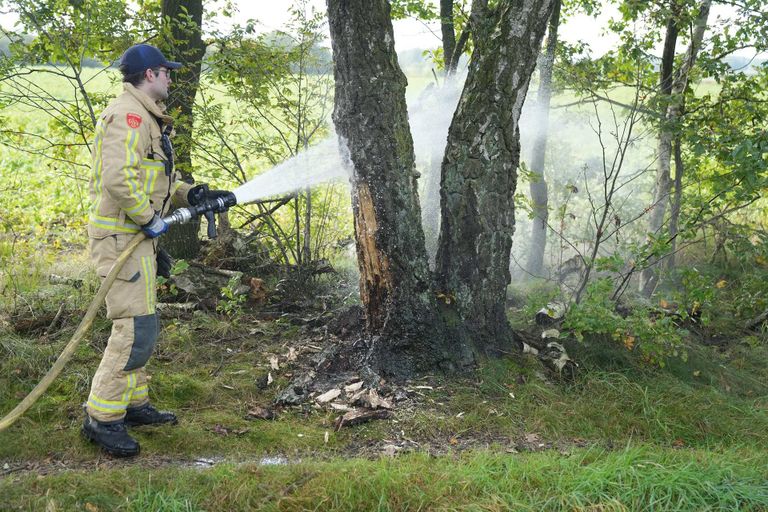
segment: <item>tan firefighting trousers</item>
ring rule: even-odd
[[[117,277],[106,297],[107,315],[113,322],[111,334],[100,364],[92,382],[91,390],[86,406],[87,413],[96,420],[106,422],[121,420],[125,415],[127,407],[138,407],[148,402],[148,392],[147,377],[144,368],[153,350],[159,331],[159,322],[155,311],[156,299],[156,259],[154,241],[148,239],[140,243]],[[95,262],[99,276],[103,279],[134,234],[118,234],[90,240],[91,258]]]

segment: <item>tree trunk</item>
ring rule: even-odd
[[[203,0],[162,0],[161,11],[164,26],[171,36],[161,45],[168,59],[183,63],[183,67],[174,72],[172,90],[168,104],[168,109],[174,117],[176,135],[174,139],[175,166],[182,176],[183,181],[194,183],[191,171],[191,155],[193,124],[193,108],[198,88],[202,61],[205,51],[205,46],[201,36],[201,28],[203,12]],[[200,222],[198,221],[176,226],[163,238],[163,245],[175,258],[193,258],[198,254],[200,247],[198,235]]]
[[[423,231],[421,226],[413,148],[405,99],[406,80],[397,62],[389,5],[386,0],[328,0],[328,15],[334,59],[335,91],[334,123],[342,145],[342,152],[348,154],[352,169],[352,201],[360,278],[360,287],[368,331],[373,336],[369,363],[378,371],[405,377],[418,369],[433,369],[442,363],[459,359],[457,350],[449,348],[437,322],[436,305],[431,289]]]
[[[458,64],[471,35],[473,31],[473,25],[476,23],[483,23],[482,17],[486,14],[487,10],[488,0],[473,0],[469,20],[465,25],[460,36],[453,49],[453,54],[450,60],[450,66],[447,66],[445,74],[449,76],[455,74]]]
[[[673,146],[675,165],[674,194],[671,207],[669,227],[670,243],[670,254],[667,261],[667,268],[670,270],[674,269],[676,264],[677,238],[679,227],[679,218],[681,209],[682,195],[682,179],[684,172],[684,165],[682,160],[681,141],[679,136],[675,138]]]
[[[304,219],[303,242],[303,257],[305,264],[311,264],[312,260],[311,245],[311,229],[312,207],[312,199],[311,190],[308,186],[304,192],[306,196],[306,203]]]
[[[293,199],[294,209],[295,239],[295,243],[296,265],[300,267],[303,265],[304,261],[302,254],[303,247],[302,240],[301,218],[300,205],[300,197],[301,193],[297,192]]]
[[[674,41],[670,42],[670,28],[678,23],[671,18],[667,28],[668,32],[664,50],[660,85],[662,93],[662,105],[665,109],[660,129],[656,185],[649,220],[649,235],[656,237],[662,235],[667,204],[671,194],[671,172],[672,145],[682,117],[686,89],[691,69],[695,63],[707,24],[711,0],[703,0],[699,9],[689,47],[679,69],[673,76],[672,67],[674,63]],[[649,259],[649,265],[640,275],[640,291],[646,297],[650,297],[658,284],[659,277],[657,264],[660,258]],[[674,30],[675,40],[677,35],[677,26]]]
[[[510,281],[509,264],[514,222],[514,198],[520,149],[518,126],[521,109],[535,64],[554,0],[501,0],[495,9],[482,16],[472,26],[476,43],[465,86],[449,131],[447,148],[442,167],[442,220],[436,268],[439,291],[453,303],[461,320],[472,334],[475,346],[483,351],[511,341],[511,331],[505,317],[506,288]]]
[[[454,25],[453,10],[454,0],[440,0],[440,9],[441,29],[445,70],[446,74],[450,74],[451,70],[455,69],[452,60],[456,46],[455,30]]]
[[[649,232],[651,236],[658,237],[661,233],[668,200],[671,192],[670,165],[673,133],[667,117],[667,110],[671,101],[675,48],[679,31],[678,24],[679,11],[673,4],[670,9],[670,16],[668,20],[660,70],[660,85],[659,101],[663,109],[664,113],[659,132],[657,166],[657,172],[653,198],[649,213]],[[649,261],[649,266],[640,274],[640,292],[647,297],[651,295],[657,285],[658,279],[657,271],[653,267],[658,260],[654,258]]]
[[[548,134],[549,107],[551,102],[552,88],[552,76],[557,42],[561,1],[555,0],[549,25],[545,56],[541,65],[540,74],[540,82],[535,111],[535,117],[537,121],[531,160],[531,171],[533,178],[530,184],[530,193],[533,204],[534,218],[531,227],[531,245],[526,270],[534,276],[543,276],[543,262],[546,246],[546,241],[548,218],[548,189],[544,174],[544,167]]]

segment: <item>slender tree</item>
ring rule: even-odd
[[[679,130],[684,110],[685,96],[691,71],[698,55],[706,28],[711,4],[711,0],[703,0],[699,6],[697,15],[694,20],[690,43],[678,69],[673,71],[675,46],[679,29],[678,24],[680,14],[673,1],[668,23],[661,69],[660,85],[661,103],[663,111],[661,126],[659,131],[656,181],[649,219],[649,229],[650,237],[663,236],[663,229],[666,210],[672,194],[671,164],[675,134]],[[647,297],[651,295],[657,286],[659,268],[654,264],[659,260],[655,258],[650,261],[650,265],[641,273],[639,286],[641,293]],[[676,171],[679,175],[675,181],[682,186],[682,164]],[[675,210],[675,214],[679,216],[679,205]],[[674,225],[677,230],[677,218]]]
[[[549,208],[548,199],[548,188],[544,173],[544,168],[548,134],[549,112],[552,93],[552,79],[558,36],[560,16],[561,0],[555,0],[549,24],[545,53],[541,61],[539,74],[540,80],[535,110],[536,125],[530,167],[532,178],[530,184],[530,194],[533,205],[534,218],[531,226],[530,249],[526,269],[533,276],[542,276],[546,241]]]
[[[448,73],[455,68],[452,61],[456,46],[456,42],[453,11],[454,5],[454,0],[440,0],[440,18],[444,60],[446,72]]]

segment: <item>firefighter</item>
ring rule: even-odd
[[[106,298],[107,315],[113,322],[111,334],[91,387],[85,407],[86,415],[82,431],[85,437],[115,456],[134,456],[140,452],[139,443],[128,434],[126,427],[178,423],[175,413],[157,410],[149,401],[147,377],[144,368],[153,350],[159,331],[159,321],[156,312],[156,274],[167,275],[170,269],[170,259],[157,246],[156,239],[169,228],[162,218],[172,206],[194,205],[223,193],[183,182],[173,168],[172,120],[165,112],[163,101],[167,100],[172,71],[180,67],[181,63],[168,61],[159,49],[147,44],[139,44],[129,48],[121,57],[120,66],[124,84],[124,92],[107,106],[97,122],[92,150],[93,164],[89,188],[91,201],[88,230],[91,258],[100,277],[104,278],[131,238],[141,230],[147,237],[137,248],[118,275]]]

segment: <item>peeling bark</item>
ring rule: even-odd
[[[376,243],[376,234],[379,228],[374,206],[368,185],[364,183],[360,183],[353,192],[355,196],[354,202],[357,206],[354,213],[354,221],[357,243],[357,251],[360,274],[360,290],[366,306],[367,327],[374,332],[383,329],[386,319],[388,297],[393,295],[393,285],[389,259],[385,254],[378,250]]]
[[[352,199],[361,283],[361,294],[368,332],[372,336],[368,361],[376,371],[404,376],[417,370],[453,365],[460,358],[458,352],[451,347],[438,322],[420,215],[413,147],[405,99],[406,80],[397,62],[388,2],[384,0],[328,0],[328,14],[334,58],[335,94],[334,123],[352,167]]]
[[[438,286],[444,296],[455,298],[455,309],[471,335],[476,348],[487,350],[509,342],[511,331],[505,317],[506,288],[510,281],[509,264],[514,224],[514,197],[520,149],[518,123],[522,106],[554,1],[550,0],[502,1],[494,9],[477,18],[473,26],[477,43],[472,59],[467,80],[449,131],[447,150],[443,161],[441,185],[442,221],[436,267]]]

